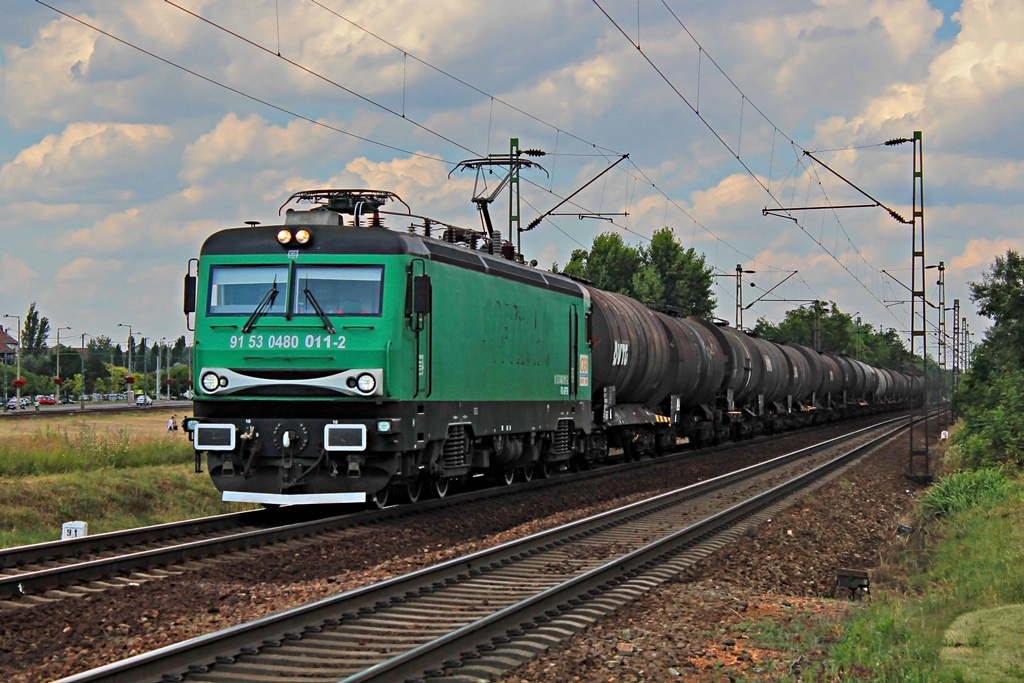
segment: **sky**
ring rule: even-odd
[[[128,324],[139,339],[191,339],[182,310],[182,278],[208,235],[251,220],[272,225],[291,193],[314,188],[369,188],[396,192],[416,215],[478,229],[473,173],[455,169],[458,161],[508,152],[510,138],[547,153],[521,175],[523,224],[573,197],[521,239],[522,253],[546,269],[561,264],[603,232],[618,232],[629,245],[646,246],[654,232],[666,226],[716,268],[717,316],[735,322],[735,265],[743,265],[744,325],[780,321],[787,310],[820,298],[878,328],[895,328],[906,340],[910,326],[911,227],[893,220],[887,209],[911,218],[916,187],[924,190],[925,263],[945,266],[946,306],[957,299],[977,342],[990,322],[977,316],[968,289],[1007,248],[1024,249],[1020,227],[1024,132],[1016,123],[1024,101],[1024,7],[1018,0],[633,0],[419,1],[401,0],[138,0],[128,3],[93,0],[4,0],[0,37],[0,314],[23,316],[33,302],[64,344],[88,334],[126,342]],[[885,147],[885,140],[911,137],[921,130],[921,181],[914,182],[914,143]],[[507,195],[501,193],[490,208],[497,227],[507,232]],[[937,270],[927,271],[927,298],[938,306]]]

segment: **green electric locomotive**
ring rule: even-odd
[[[570,459],[576,436],[590,432],[591,388],[586,330],[589,294],[575,282],[502,256],[500,237],[440,224],[412,213],[394,193],[368,190],[313,190],[291,196],[282,225],[230,228],[209,236],[187,274],[185,310],[194,326],[194,413],[185,422],[196,453],[197,472],[205,453],[209,474],[226,501],[263,503],[384,503],[396,491],[414,502],[424,491],[443,496],[452,481],[482,474],[505,482],[557,468]],[[405,222],[391,230],[384,220]],[[309,204],[308,210],[288,206]]]

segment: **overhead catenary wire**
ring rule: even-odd
[[[587,145],[604,157],[621,156],[621,153],[587,140],[546,121],[505,100],[494,95],[426,61],[362,26],[329,7],[319,0],[308,1],[402,54],[404,58],[409,58],[447,77],[487,98],[554,130],[557,136],[563,134]],[[167,4],[173,6],[266,52],[273,54],[273,51],[210,20],[180,6],[172,0],[163,0]],[[631,160],[630,166],[640,173],[652,188],[661,194],[686,216],[692,218],[675,200],[649,180]],[[339,85],[344,91],[352,93],[361,99],[377,106],[391,114],[412,121],[404,115],[376,102],[371,98]],[[611,225],[649,242],[649,237],[611,219]],[[332,80],[322,76],[315,71],[286,58],[280,57],[289,63],[330,83],[335,84]],[[738,253],[743,252],[702,224],[702,228],[710,235],[725,244]],[[520,181],[549,192],[560,199],[566,199],[527,178]],[[747,260],[756,261],[767,267],[774,269],[770,264],[761,262],[749,254],[744,254]],[[458,145],[462,148],[474,154],[480,155],[466,146]],[[430,132],[434,131],[418,123],[412,122]],[[450,141],[446,136],[436,133],[439,138]],[[583,206],[570,202],[582,210],[587,210]],[[567,232],[558,228],[564,235],[569,236]],[[578,240],[571,238],[578,244]]]
[[[692,103],[667,74],[643,48],[638,41],[634,41],[623,27],[602,6],[599,0],[591,1],[619,33],[632,44],[642,58],[650,67],[705,126],[719,143],[730,153],[744,170],[764,191],[781,210],[784,206],[772,191],[742,158],[739,145],[734,149],[717,130],[710,120],[700,112],[700,65],[705,57],[741,96],[741,107],[748,104],[772,127],[773,135],[781,135],[794,147],[799,147],[795,141],[775,124],[746,94],[718,64],[664,0],[661,3],[698,49],[698,64],[697,99]],[[884,307],[883,302],[867,284],[837,254],[838,249],[829,249],[820,239],[816,239],[798,219],[790,215],[790,219],[864,289],[868,294]],[[878,268],[869,263],[836,216],[839,225],[851,247],[865,266],[877,272]],[[798,159],[797,165],[805,168],[805,172],[811,173]],[[774,165],[774,137],[771,160]],[[891,310],[886,309],[895,317]]]
[[[38,4],[128,47],[192,76],[286,115],[384,149],[453,166],[459,162],[434,155],[414,151],[359,135],[256,96],[166,58],[99,27],[93,22],[80,19],[42,0],[35,0]],[[462,150],[479,156],[470,146],[410,118],[404,110],[399,111],[321,74],[315,70],[283,55],[281,51],[279,33],[277,50],[262,45],[170,0],[165,0],[166,4],[187,14],[232,37],[283,61],[347,93],[365,103],[398,118]],[[498,98],[368,31],[317,0],[309,1],[381,41],[402,54],[403,60],[411,59],[450,78],[555,131],[556,138],[564,135],[589,145],[597,156],[610,157],[613,153],[610,148],[586,140],[546,121],[503,99]],[[678,202],[649,179],[631,159],[627,172],[631,175],[635,174],[683,214],[717,241],[747,259],[771,270],[780,270],[745,253],[691,216]],[[611,219],[610,224],[645,241],[651,238]],[[524,182],[563,200],[563,197],[525,177]],[[552,226],[582,247],[581,242],[550,220]]]

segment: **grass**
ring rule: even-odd
[[[190,443],[181,431],[169,434],[165,430],[170,411],[135,411],[125,414],[86,416],[67,413],[44,418],[0,419],[0,548],[60,539],[61,525],[69,521],[87,521],[91,534],[239,510],[241,506],[224,504],[207,475],[193,473],[194,456]]]
[[[1020,483],[1007,480],[997,471],[981,470],[969,473],[956,473],[939,482],[926,497],[921,509],[927,514],[940,514],[919,524],[919,547],[909,548],[883,571],[890,578],[873,602],[848,624],[843,641],[832,651],[832,680],[951,682],[1023,680],[1024,676],[1020,654],[1020,618],[1024,601],[1024,513]]]
[[[137,413],[106,415],[57,414],[44,418],[0,419],[0,478],[89,471],[107,468],[127,468],[192,462],[193,455],[190,443],[182,431],[167,433],[166,426],[169,413],[142,411]]]

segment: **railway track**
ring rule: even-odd
[[[906,420],[896,420],[676,491],[403,576],[64,679],[66,681],[278,681],[323,678],[351,681],[395,681],[447,675],[457,681],[491,678],[593,622],[601,616],[672,576],[742,532],[746,524],[770,514],[795,493],[816,483],[906,426]],[[709,506],[717,509],[712,514],[697,514]]]
[[[556,476],[550,479],[536,479],[509,487],[474,490],[437,500],[423,501],[414,506],[394,506],[383,510],[355,512],[338,507],[330,511],[302,506],[250,511],[0,550],[0,599],[12,605],[26,605],[104,590],[112,585],[146,581],[178,572],[176,566],[230,553],[342,531],[348,528],[393,523],[410,514],[422,515],[498,495],[517,493],[557,486],[565,481]],[[657,459],[665,463],[697,453],[705,454],[792,436],[787,434],[680,453]],[[573,475],[576,481],[609,476],[625,471],[649,466],[649,462],[612,465]]]

